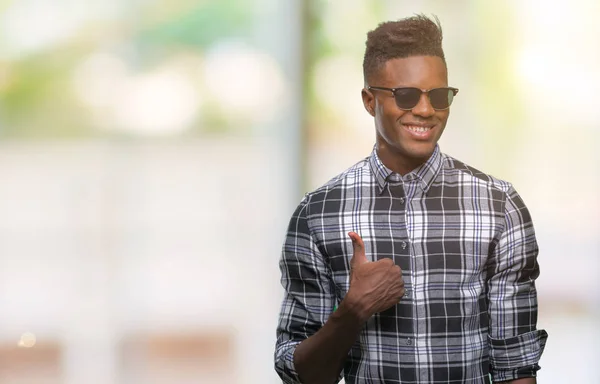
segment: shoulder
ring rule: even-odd
[[[510,182],[497,178],[489,174],[483,172],[457,159],[445,154],[442,154],[442,161],[443,163],[442,170],[444,178],[448,181],[455,179],[456,182],[471,183],[475,185],[483,186],[488,188],[505,194],[509,194],[513,191],[513,187]]]
[[[349,196],[348,192],[358,187],[373,185],[374,181],[373,175],[369,163],[369,158],[366,157],[332,178],[314,190],[305,194],[301,204],[307,207],[308,211],[317,212],[318,207],[321,211],[323,203],[330,202],[336,205]]]
[[[442,182],[450,184],[454,183],[458,185],[474,187],[475,190],[483,188],[488,192],[484,195],[491,199],[498,210],[504,212],[512,212],[517,211],[523,213],[525,220],[531,220],[525,203],[511,182],[500,179],[488,174],[468,165],[463,162],[445,154],[443,156],[443,166],[442,170],[444,174]]]

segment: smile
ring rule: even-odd
[[[434,134],[434,128],[437,126],[434,124],[428,125],[402,124],[403,128],[408,132],[411,137],[417,140],[429,140],[433,138]]]
[[[420,133],[424,133],[430,130],[433,127],[426,127],[409,125],[405,125],[405,127],[409,130],[413,132]]]

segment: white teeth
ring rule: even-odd
[[[422,133],[423,133],[429,130],[430,128],[425,127],[411,126],[407,126],[408,129],[415,132]]]

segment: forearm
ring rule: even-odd
[[[330,317],[320,330],[297,346],[294,355],[294,364],[297,373],[303,383],[328,384],[336,382],[349,352],[364,324],[365,320],[358,315],[350,303],[343,301],[338,308]]]

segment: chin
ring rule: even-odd
[[[410,157],[422,159],[427,159],[431,156],[434,151],[435,147],[435,143],[428,143],[426,144],[422,144],[417,146],[413,146],[406,148],[406,152]]]

